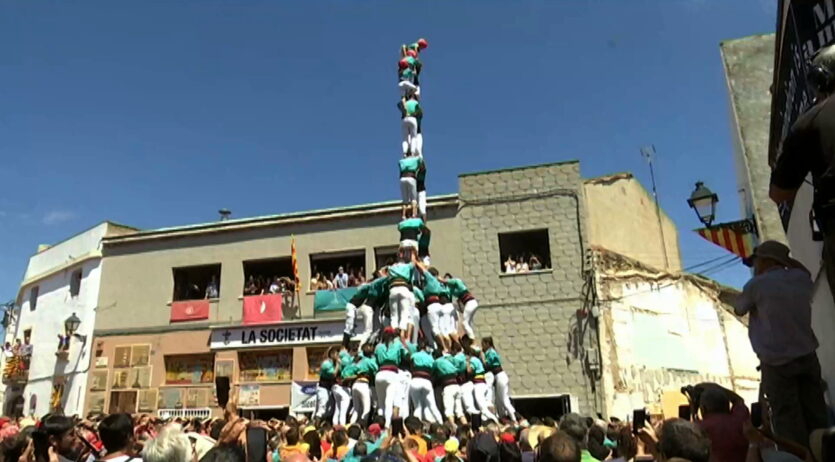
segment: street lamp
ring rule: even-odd
[[[81,319],[73,312],[72,315],[65,320],[65,330],[68,335],[71,335],[77,338],[83,342],[86,342],[87,335],[76,334],[76,332],[81,323]]]
[[[690,197],[687,201],[689,206],[694,209],[699,219],[706,227],[710,227],[715,217],[716,204],[718,201],[718,196],[705,186],[703,182],[699,181],[694,185],[696,186]]]

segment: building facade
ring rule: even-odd
[[[108,222],[104,222],[53,246],[41,246],[38,253],[30,258],[7,329],[6,341],[13,346],[6,351],[4,368],[5,400],[4,411],[6,415],[41,414],[58,410],[70,415],[83,412],[90,355],[90,340],[94,328],[101,273],[101,242],[104,237],[133,232],[137,230]],[[67,337],[66,320],[74,315],[78,321],[77,330]]]
[[[262,417],[309,411],[318,368],[326,349],[342,342],[344,290],[311,290],[338,270],[370,277],[373,269],[385,265],[397,249],[400,203],[390,202],[350,207],[253,218],[139,232],[103,239],[102,275],[87,391],[87,412],[155,412],[167,415],[203,416],[216,413],[215,378],[227,377],[243,411]],[[597,318],[600,309],[590,295],[596,272],[590,250],[599,243],[677,271],[681,268],[676,231],[668,217],[657,210],[646,192],[629,174],[584,181],[577,161],[561,163],[460,175],[459,194],[430,198],[428,206],[432,265],[463,279],[480,304],[475,323],[477,336],[492,336],[505,361],[517,410],[525,414],[558,414],[570,408],[591,415],[620,409],[609,404],[604,389]],[[292,276],[292,247],[295,243],[301,291],[269,295],[253,294],[249,288],[260,280],[273,281]],[[629,242],[629,235],[607,232],[627,225],[631,217],[633,236],[642,235],[641,243]],[[668,385],[675,388],[688,383],[672,381]],[[612,202],[620,204],[619,212],[611,210]]]

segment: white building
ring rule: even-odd
[[[101,258],[101,238],[135,231],[134,229],[108,222],[104,222],[53,246],[41,246],[30,259],[16,299],[16,304],[6,335],[6,341],[14,345],[19,341],[21,345],[5,355],[3,378],[5,389],[5,401],[3,410],[6,415],[21,414],[40,416],[59,408],[67,415],[83,413],[85,389],[91,356],[91,339],[97,310],[106,308],[97,307],[100,280]],[[69,348],[61,348],[59,336],[65,336],[67,320],[74,315],[79,322],[76,330],[69,340]]]

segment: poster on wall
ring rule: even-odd
[[[102,392],[98,392],[94,393],[90,393],[86,396],[89,402],[89,412],[104,412],[105,406],[106,394]]]
[[[104,356],[100,356],[95,359],[95,367],[98,368],[107,368],[108,366],[108,357]]]
[[[129,346],[119,346],[115,348],[114,359],[114,367],[118,368],[129,367],[130,363],[131,347]]]
[[[131,366],[146,366],[150,364],[150,345],[135,345],[131,347],[131,361],[130,359]]]
[[[273,382],[290,381],[292,374],[292,350],[284,350],[244,352],[239,353],[240,369],[240,380],[243,382]]]
[[[256,406],[260,405],[260,385],[241,385],[239,393],[239,406]]]
[[[52,412],[59,412],[63,411],[63,402],[65,386],[64,379],[63,377],[56,377],[54,381],[52,386],[52,390],[50,400],[50,408]]]
[[[297,414],[302,413],[309,413],[314,412],[316,405],[316,396],[317,382],[313,381],[305,382],[293,381],[291,389],[291,396],[290,411]]]
[[[306,349],[308,366],[307,377],[310,380],[319,380],[319,373],[321,365],[325,358],[327,351],[331,346],[318,346],[316,347],[309,347]]]
[[[91,377],[90,390],[106,390],[107,386],[108,372],[109,371],[106,370],[102,371],[95,371],[91,373]]]
[[[185,408],[204,408],[208,406],[208,402],[209,390],[204,388],[187,388],[186,391]]]
[[[172,356],[165,356],[165,363],[166,371],[165,380],[165,384],[189,384],[214,383],[214,355],[194,355]]]
[[[112,388],[116,389],[127,388],[130,377],[130,370],[114,370]]]
[[[138,411],[143,412],[149,412],[154,410],[157,403],[157,389],[148,389],[139,391],[138,402]]]
[[[159,408],[166,409],[174,409],[183,407],[182,396],[182,389],[178,388],[161,388],[159,391]]]

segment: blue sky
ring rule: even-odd
[[[685,266],[724,255],[689,231],[699,223],[684,201],[700,178],[720,195],[719,221],[738,219],[727,96],[719,50],[720,40],[774,31],[776,6],[769,0],[491,1],[421,2],[362,1],[16,2],[2,0],[0,20],[0,243],[0,301],[15,297],[28,258],[40,243],[54,243],[106,219],[147,229],[215,220],[217,208],[228,207],[239,217],[396,199],[400,196],[392,164],[399,154],[399,132],[394,67],[398,45],[424,35],[431,42],[423,57],[425,155],[430,161],[429,194],[456,192],[458,173],[579,158],[584,177],[630,170],[648,187],[648,168],[638,153],[641,145],[653,143],[658,151],[656,171],[662,206],[679,225]],[[713,275],[723,282],[741,286],[748,273],[740,265]]]

